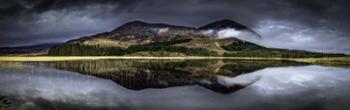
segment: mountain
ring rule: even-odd
[[[210,56],[253,57],[319,57],[326,56],[325,54],[319,53],[292,50],[272,49],[232,37],[228,38],[220,38],[217,33],[218,32],[223,29],[232,29],[239,30],[256,34],[256,37],[260,37],[257,33],[245,26],[230,20],[221,20],[203,26],[198,28],[156,23],[148,23],[140,21],[135,21],[129,22],[111,31],[81,38],[69,41],[63,44],[55,46],[49,49],[48,55],[57,56]],[[327,56],[339,56],[332,54],[327,54]],[[208,30],[213,30],[209,35],[207,32]]]
[[[203,30],[210,29],[218,30],[228,28],[233,28],[238,30],[242,30],[249,29],[249,28],[243,25],[231,20],[225,19],[223,20],[215,21],[206,25],[205,25],[198,28]]]
[[[262,38],[261,37],[258,33],[251,29],[246,26],[243,25],[231,20],[227,19],[222,19],[224,20],[215,21],[206,25],[200,27],[197,29],[204,30],[208,30],[219,31],[225,29],[234,29],[240,31],[244,31],[249,32],[254,35],[258,37],[258,38]]]
[[[45,44],[40,44],[28,46],[11,47],[0,47],[0,54],[23,54],[28,53],[39,52],[47,50],[52,47],[59,44],[60,43],[47,43]]]

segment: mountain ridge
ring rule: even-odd
[[[212,30],[214,29],[201,29],[204,27],[191,27],[174,25],[162,23],[150,23],[137,20],[136,20],[125,23],[111,31],[97,34],[90,36],[83,37],[69,41],[68,42],[84,39],[99,38],[103,38],[121,40],[128,40],[132,39],[147,40],[164,41],[165,39],[165,41],[173,39],[182,39],[189,35],[194,36],[201,38],[205,37],[216,38],[218,37],[217,33],[221,30],[215,28],[213,32]],[[221,25],[224,26],[220,29],[235,29],[241,31],[247,31],[248,33],[252,33],[252,35],[258,38],[262,38],[259,34],[252,30],[247,27],[243,28],[235,28],[237,24],[243,26],[243,25],[237,23],[231,20],[225,19],[223,20],[215,21],[211,23],[204,25],[205,26],[217,25],[215,24],[221,21],[229,22],[233,22],[235,23],[230,23],[234,26],[226,25]],[[205,31],[212,31],[212,33],[210,34],[205,33]],[[214,27],[217,28],[219,27]],[[134,37],[137,36],[136,38]]]
[[[47,50],[52,47],[56,45],[62,44],[60,43],[42,43],[44,44],[40,44],[32,45],[24,46],[8,47],[0,47],[0,54],[23,54],[28,53],[39,52]]]
[[[210,30],[219,31],[225,29],[234,29],[240,31],[245,31],[250,33],[256,36],[258,37],[256,38],[262,38],[257,32],[248,27],[231,20],[227,19],[223,19],[221,20],[215,21],[208,24],[204,25],[200,27],[198,27],[198,29],[203,30]]]
[[[214,21],[208,24],[198,27],[198,29],[204,30],[207,29],[219,29],[230,28],[234,28],[238,30],[243,30],[248,28],[248,27],[243,25],[231,20],[227,19],[224,19],[220,20]]]

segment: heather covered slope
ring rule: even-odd
[[[226,39],[186,39],[167,41],[161,42],[145,43],[137,44],[136,42],[128,41],[121,42],[117,40],[101,39],[97,39],[80,42],[72,42],[50,48],[49,55],[56,56],[214,56],[237,57],[281,57],[286,58],[291,57],[295,58],[316,57],[330,57],[345,56],[341,54],[327,54],[312,52],[293,50],[274,49],[268,48],[251,43],[232,38]]]
[[[97,56],[107,56],[114,55],[112,56],[119,55],[117,56],[126,55],[131,55],[146,56],[150,55],[155,56],[219,56],[224,54],[225,50],[221,46],[227,45],[233,43],[235,40],[227,39],[184,39],[167,41],[159,42],[153,42],[147,43],[143,42],[139,43],[130,41],[125,41],[102,39],[96,39],[80,42],[72,42],[61,45],[50,49],[49,55],[70,56],[90,56],[88,55]],[[102,43],[101,41],[110,43],[110,45],[106,45],[106,43]]]

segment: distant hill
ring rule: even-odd
[[[156,23],[148,23],[140,21],[135,21],[129,22],[111,31],[81,38],[69,41],[63,44],[55,46],[49,49],[48,55],[57,56],[217,56],[252,57],[311,57],[334,56],[343,56],[340,54],[326,54],[303,51],[275,49],[268,48],[232,37],[221,39],[216,33],[223,29],[233,29],[252,33],[255,37],[260,38],[260,35],[249,28],[236,22],[229,20],[219,20],[198,28]],[[209,34],[206,32],[208,31],[212,32]]]
[[[234,29],[240,31],[244,31],[249,32],[257,37],[261,38],[261,36],[256,32],[248,27],[245,26],[234,21],[228,19],[224,19],[224,20],[215,21],[206,25],[200,27],[197,29],[204,30],[208,30],[219,31],[225,29]]]
[[[50,43],[46,44],[42,44],[27,46],[10,47],[0,47],[0,55],[9,54],[24,54],[28,53],[39,52],[47,50],[52,47],[59,44],[60,43]]]

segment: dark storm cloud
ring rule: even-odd
[[[0,2],[0,26],[0,46],[5,46],[28,45],[36,43],[53,42],[61,42],[84,35],[105,31],[116,25],[110,22],[116,22],[118,14],[124,11],[128,11],[129,7],[136,3],[132,0],[6,0]]]
[[[151,22],[158,22],[188,26],[200,26],[212,21],[222,19],[231,19],[241,23],[250,27],[262,34],[265,40],[259,41],[252,39],[247,39],[269,47],[278,47],[296,49],[321,50],[332,52],[342,52],[350,47],[350,40],[349,36],[350,28],[349,15],[350,9],[350,1],[344,0],[175,0],[76,0],[1,0],[0,5],[0,46],[11,46],[50,42],[61,42],[87,35],[111,30],[124,23],[133,20],[141,20]]]

